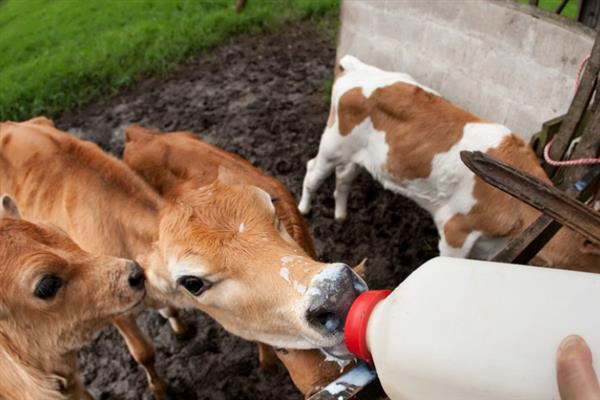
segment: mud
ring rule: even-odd
[[[301,22],[276,33],[238,38],[217,48],[210,54],[192,60],[167,77],[148,79],[112,98],[99,101],[55,119],[59,127],[98,144],[119,156],[123,150],[122,127],[132,122],[161,130],[190,130],[199,134],[203,139],[240,155],[284,182],[299,200],[306,162],[316,154],[321,134],[327,120],[328,104],[323,92],[324,82],[332,76],[336,42],[331,35],[311,22]],[[319,257],[327,261],[341,261],[353,265],[368,257],[367,281],[372,288],[394,287],[418,265],[437,254],[437,234],[429,216],[409,200],[385,190],[363,172],[353,186],[349,203],[349,215],[344,223],[336,223],[333,218],[333,176],[324,184],[313,204],[313,212],[307,217]],[[157,348],[157,363],[160,373],[171,383],[173,399],[301,399],[282,367],[272,372],[258,369],[256,346],[227,333],[209,318],[191,310],[185,314],[187,320],[195,325],[198,334],[190,341],[177,341],[159,314],[147,312],[139,317],[142,328],[151,336]],[[86,384],[98,399],[150,399],[144,374],[132,359],[119,335],[111,327],[80,352],[79,360]]]

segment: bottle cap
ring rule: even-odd
[[[392,290],[371,290],[362,293],[353,302],[347,315],[344,327],[345,343],[349,351],[361,359],[369,363],[372,363],[372,357],[369,351],[366,340],[367,326],[372,311],[377,304],[391,294]]]

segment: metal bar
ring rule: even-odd
[[[358,366],[341,376],[337,379],[318,392],[312,395],[308,400],[372,400],[387,399],[375,372],[366,363],[360,363]]]

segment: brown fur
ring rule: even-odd
[[[78,140],[48,124],[28,121],[21,123],[0,123],[0,144],[5,136],[12,136],[7,145],[0,148],[0,189],[12,193],[22,204],[24,217],[49,220],[64,228],[83,249],[102,254],[130,254],[143,264],[149,284],[149,306],[168,304],[198,308],[209,314],[231,332],[250,340],[260,340],[272,343],[296,343],[300,347],[326,347],[338,344],[338,338],[316,330],[307,322],[304,306],[305,296],[280,276],[282,257],[291,257],[303,268],[295,268],[292,277],[295,283],[308,287],[312,279],[330,265],[314,261],[277,223],[277,218],[269,195],[257,187],[218,180],[205,187],[191,180],[190,185],[176,200],[164,202],[152,189],[121,162],[105,154],[95,145]],[[146,368],[154,394],[161,396],[165,388],[153,367],[154,359],[153,348],[131,319],[119,322],[119,328],[135,358]],[[212,284],[201,296],[193,296],[176,281],[172,267],[185,264],[194,266]],[[243,222],[246,228],[242,233],[240,227]]]
[[[275,206],[277,215],[290,235],[311,257],[315,257],[314,249],[304,220],[299,213],[293,197],[281,183],[265,174],[240,157],[199,140],[191,132],[162,133],[148,130],[136,125],[130,125],[126,130],[126,145],[124,153],[124,161],[149,183],[155,187],[162,195],[173,198],[185,197],[192,178],[193,182],[192,187],[206,185],[213,181],[219,173],[219,169],[225,167],[229,172],[228,179],[251,184],[264,190],[277,199]],[[341,374],[336,363],[324,362],[324,356],[318,351],[302,351],[288,350],[275,353],[286,367],[298,389],[306,395],[337,378]],[[273,363],[269,351],[263,346],[259,346],[261,362],[268,364]]]
[[[145,291],[135,291],[127,284],[131,269],[126,260],[103,256],[94,256],[81,250],[63,231],[48,225],[37,225],[18,219],[18,213],[6,206],[5,196],[0,214],[0,398],[14,400],[47,400],[92,398],[85,389],[77,373],[76,352],[98,330],[109,324],[116,317],[129,311],[143,300]],[[45,300],[35,297],[33,291],[38,282],[48,273],[60,277],[64,284],[53,298]]]
[[[375,90],[368,99],[363,96],[361,88],[350,89],[339,100],[340,134],[346,135],[366,118],[370,116],[375,130],[386,132],[386,142],[389,147],[389,154],[399,156],[388,158],[387,170],[399,181],[410,179],[427,178],[431,172],[431,163],[435,154],[447,151],[462,138],[464,124],[471,122],[480,122],[480,119],[454,105],[441,97],[431,94],[416,86],[403,83],[398,83]]]
[[[217,178],[220,166],[227,169],[237,182],[258,187],[267,192],[273,199],[277,214],[286,229],[301,247],[312,257],[316,256],[307,226],[298,211],[293,197],[281,182],[265,174],[242,158],[197,139],[191,132],[173,132],[165,135],[132,124],[126,128],[126,146],[124,152],[124,161],[162,195],[168,198],[175,192],[175,187],[180,183],[192,177],[200,187],[212,182]]]
[[[0,190],[8,193],[16,199],[26,219],[34,221],[50,221],[66,231],[83,249],[92,253],[137,259],[152,251],[152,244],[157,238],[157,214],[164,201],[149,187],[123,164],[105,154],[94,144],[81,141],[55,129],[51,121],[42,116],[23,123],[0,123],[0,137],[4,145],[0,147],[0,167],[4,173],[0,176]],[[150,343],[137,328],[133,316],[123,316],[116,321],[117,327],[125,337],[133,356],[146,370],[152,390],[157,398],[164,396],[166,385],[154,370],[154,351]],[[129,331],[141,335],[136,338],[126,336]]]

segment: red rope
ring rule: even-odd
[[[556,138],[555,136],[549,143],[547,143],[544,149],[544,158],[547,163],[553,166],[562,166],[585,165],[596,164],[600,163],[600,158],[588,158],[573,160],[568,160],[560,161],[554,160],[550,157],[549,153],[552,146]]]
[[[600,163],[600,158],[589,158],[574,160],[565,160],[561,161],[555,160],[550,157],[550,150],[556,138],[555,136],[550,142],[548,142],[544,148],[544,158],[547,163],[553,166],[564,166],[583,165],[587,165],[596,164]],[[575,87],[576,92],[580,84],[581,76],[589,60],[591,53],[589,53],[581,62],[576,76]]]
[[[591,51],[580,63],[578,71],[576,76],[575,87],[575,92],[576,92],[580,84],[581,74],[582,76],[583,71],[589,60],[591,55]]]

